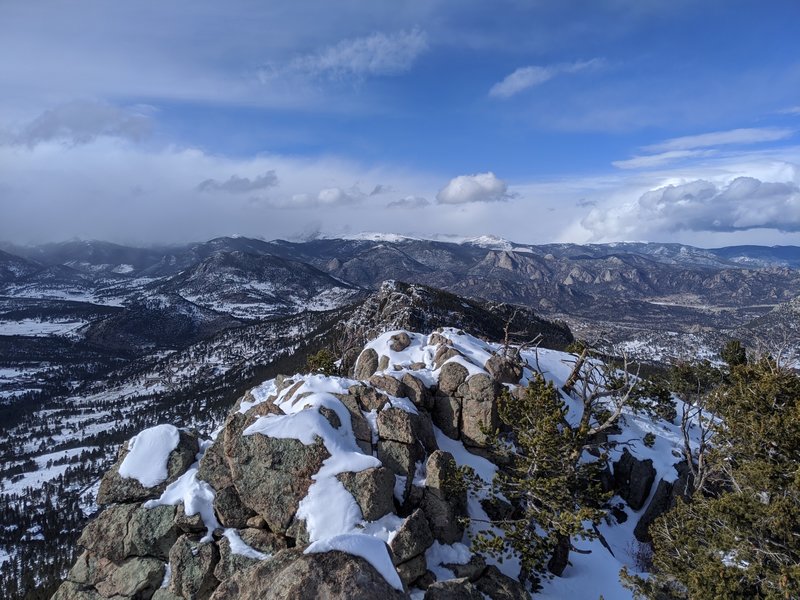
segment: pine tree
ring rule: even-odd
[[[516,398],[505,390],[499,400],[500,420],[513,431],[510,439],[495,432],[494,447],[510,465],[497,473],[490,494],[493,499],[504,498],[517,508],[509,517],[495,520],[491,523],[500,530],[501,535],[490,529],[476,536],[472,543],[476,551],[502,558],[516,554],[521,559],[522,573],[535,584],[540,576],[547,576],[548,563],[558,547],[571,537],[592,538],[596,536],[594,529],[585,525],[598,523],[605,513],[600,507],[604,496],[598,484],[600,463],[579,461],[582,450],[582,433],[568,425],[566,421],[567,409],[553,385],[536,373],[525,391]]]
[[[707,453],[708,475],[687,502],[682,502],[651,525],[653,541],[653,572],[647,581],[627,577],[640,596],[652,598],[753,598],[786,599],[800,597],[800,376],[767,358],[751,364],[734,361],[725,382],[718,385],[711,396],[710,408],[718,418],[714,423],[713,442]]]
[[[331,376],[339,374],[339,366],[337,365],[336,358],[330,350],[324,348],[313,354],[308,356],[307,361],[307,368],[310,373],[321,374]]]

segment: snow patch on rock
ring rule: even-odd
[[[144,487],[153,487],[165,481],[168,476],[167,465],[170,453],[177,448],[180,441],[180,433],[175,426],[163,424],[142,431],[131,439],[128,446],[129,451],[119,468],[119,475],[125,478],[133,478],[139,481]]]

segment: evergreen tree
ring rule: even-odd
[[[313,354],[308,356],[307,361],[307,368],[310,373],[321,374],[330,376],[339,375],[339,368],[334,355],[330,350],[324,348]]]
[[[711,397],[710,407],[715,415],[713,444],[707,451],[708,476],[686,502],[681,501],[651,526],[653,541],[653,572],[647,581],[626,576],[640,596],[652,598],[755,598],[784,599],[800,597],[800,375],[766,358],[753,364],[737,363]]]
[[[512,394],[505,390],[497,403],[503,428],[491,434],[492,447],[503,467],[498,472],[489,493],[492,502],[507,500],[513,508],[509,516],[491,520],[500,533],[489,529],[474,537],[473,546],[477,551],[497,557],[516,555],[521,559],[522,575],[536,584],[541,576],[560,575],[567,561],[573,539],[591,539],[599,535],[595,527],[606,514],[605,503],[609,495],[603,492],[601,480],[608,463],[608,452],[612,444],[608,436],[620,419],[624,409],[659,412],[659,401],[671,402],[669,396],[658,393],[655,402],[647,395],[656,388],[631,374],[626,359],[616,366],[600,361],[591,349],[584,347],[575,359],[572,372],[561,391],[580,406],[579,418],[573,424],[567,420],[568,406],[557,389],[538,372],[533,372],[528,388]],[[480,488],[480,481],[473,477],[469,482]]]
[[[493,499],[506,498],[516,509],[509,517],[495,520],[491,523],[501,531],[500,535],[490,529],[476,536],[472,543],[476,551],[502,558],[515,554],[520,557],[523,574],[536,584],[539,576],[545,574],[550,560],[561,544],[573,536],[591,538],[597,534],[584,523],[598,523],[605,513],[599,507],[602,500],[602,492],[597,484],[599,480],[598,464],[578,461],[581,451],[580,433],[566,424],[567,409],[552,384],[536,373],[526,390],[517,398],[505,391],[499,401],[499,414],[502,422],[513,429],[513,447],[504,436],[496,434],[494,447],[510,465],[497,473],[490,494]]]

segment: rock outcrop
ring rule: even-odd
[[[510,514],[511,503],[483,501],[464,485],[459,468],[467,465],[489,485],[496,470],[486,433],[500,426],[498,407],[503,386],[517,386],[525,373],[498,356],[499,347],[450,328],[427,336],[400,330],[384,333],[366,347],[354,363],[358,380],[318,375],[278,377],[252,389],[239,400],[211,440],[200,440],[198,434],[161,425],[161,433],[148,430],[142,439],[165,440],[154,454],[156,466],[140,458],[126,460],[137,446],[125,443],[115,464],[102,480],[98,500],[105,508],[79,538],[83,552],[55,597],[59,599],[220,600],[228,598],[309,599],[407,598],[412,590],[430,599],[483,598],[518,600],[529,597],[523,585],[468,551],[465,517]],[[637,511],[647,499],[656,472],[649,461],[640,461],[625,451],[613,470],[617,491]],[[666,484],[662,483],[656,496],[668,504]]]

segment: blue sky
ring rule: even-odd
[[[0,239],[28,242],[84,237],[138,243],[193,240],[236,233],[268,238],[381,231],[429,237],[491,234],[530,243],[632,240],[675,241],[707,246],[741,243],[800,244],[800,42],[796,33],[800,7],[796,1],[678,0],[542,1],[313,1],[31,2],[8,0],[0,8],[0,209]]]

